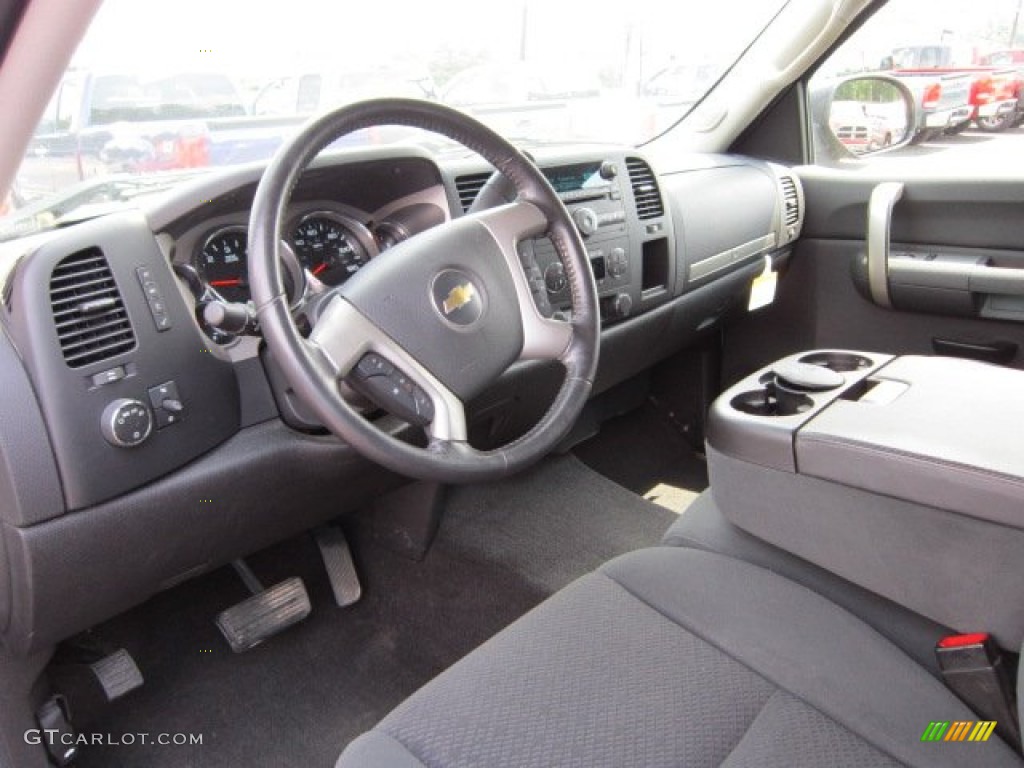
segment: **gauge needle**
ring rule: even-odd
[[[235,287],[241,285],[241,280],[237,278],[233,279],[226,279],[210,281],[209,285],[213,287]]]
[[[326,262],[318,265],[312,270],[312,275],[317,276],[325,270],[327,269],[328,265]]]

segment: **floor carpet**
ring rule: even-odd
[[[315,609],[311,618],[241,656],[231,653],[212,622],[216,613],[247,596],[243,585],[227,567],[162,594],[95,630],[106,643],[131,651],[147,683],[111,706],[75,717],[81,733],[111,734],[116,741],[124,734],[201,734],[202,745],[164,746],[140,742],[84,748],[78,764],[84,768],[149,767],[332,766],[344,746],[422,684],[566,583],[619,553],[656,543],[675,515],[640,498],[570,456],[551,457],[535,469],[501,483],[452,489],[435,544],[422,562],[412,561],[359,539],[353,542],[364,590],[362,601],[347,609],[336,608],[313,541],[306,535],[251,557],[248,562],[265,585],[293,575],[303,577]]]
[[[577,456],[595,470],[636,494],[678,513],[682,512],[709,485],[706,463],[675,428],[649,404],[641,408],[606,422],[596,436],[573,449]]]

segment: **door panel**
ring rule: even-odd
[[[803,233],[773,306],[747,316],[726,330],[723,383],[728,383],[781,356],[801,349],[835,347],[900,354],[934,354],[937,344],[942,351],[983,357],[988,351],[1015,367],[1024,368],[1024,322],[969,317],[987,306],[1024,306],[1024,294],[985,300],[992,295],[979,291],[1013,290],[1019,276],[1024,287],[1024,268],[984,272],[999,280],[978,280],[954,295],[943,288],[930,288],[921,302],[895,299],[897,306],[931,307],[931,312],[881,308],[856,286],[855,275],[865,262],[868,201],[876,185],[893,177],[816,167],[798,168],[804,186],[807,210]],[[894,206],[891,224],[892,251],[945,256],[1001,267],[1024,265],[1024,181],[905,178],[903,198]],[[924,283],[937,282],[930,273]],[[922,292],[914,285],[912,296]],[[897,279],[895,267],[889,281]]]

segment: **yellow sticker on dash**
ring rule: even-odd
[[[753,311],[769,305],[774,301],[778,280],[778,274],[773,271],[771,256],[766,254],[764,271],[753,280],[748,305],[748,311]]]

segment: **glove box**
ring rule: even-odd
[[[708,424],[708,458],[712,492],[721,510],[734,524],[767,541],[958,631],[990,631],[1005,648],[1018,649],[1024,632],[1024,372],[961,359],[825,350],[790,356],[734,385],[714,402]]]

